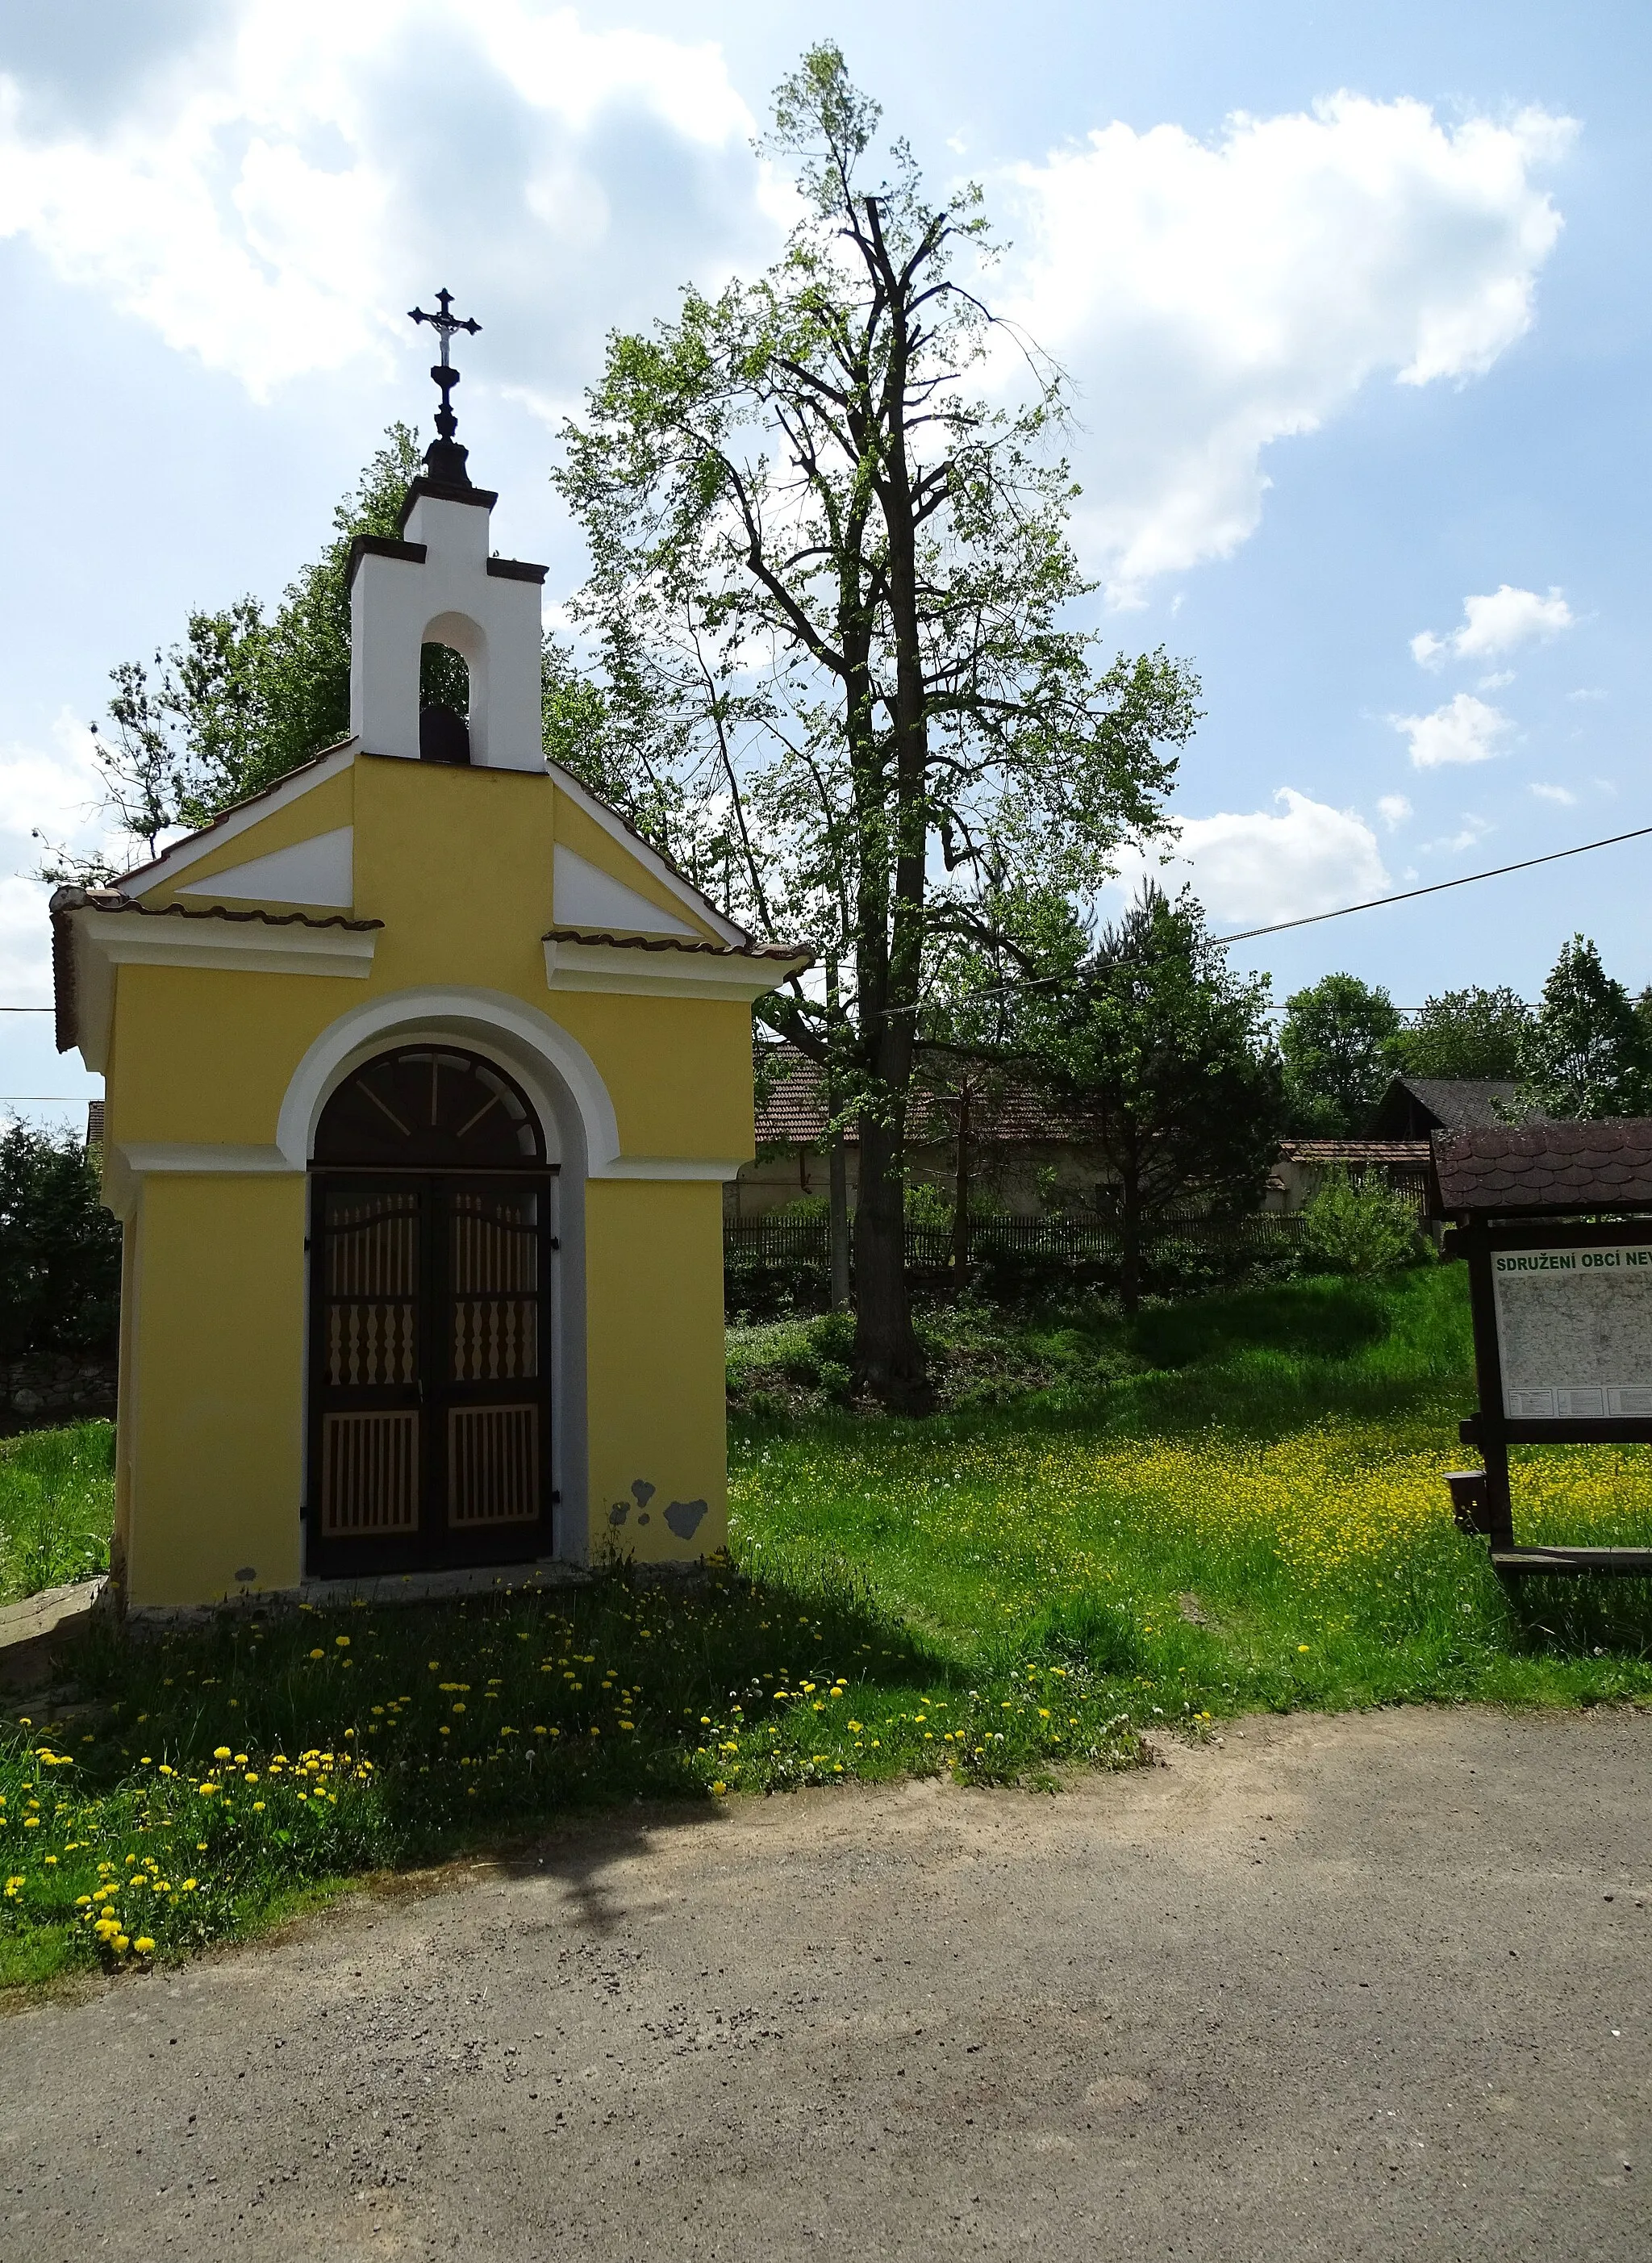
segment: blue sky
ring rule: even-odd
[[[748,149],[772,85],[809,40],[830,33],[939,185],[974,175],[1013,249],[994,286],[1072,373],[1085,561],[1106,587],[1095,618],[1125,647],[1167,643],[1201,669],[1207,713],[1176,795],[1189,870],[1218,927],[1249,926],[1652,822],[1645,756],[1650,163],[1642,119],[1652,15],[1633,5],[1116,4],[545,7],[526,0],[97,0],[47,10],[0,7],[0,285],[9,321],[7,533],[0,563],[0,1002],[48,996],[43,891],[27,881],[31,830],[95,838],[83,747],[112,665],[174,638],[190,606],[278,589],[327,534],[331,508],[393,416],[429,420],[428,349],[400,313],[444,281],[487,327],[464,355],[463,428],[477,475],[500,488],[499,546],[550,562],[552,593],[578,582],[580,553],[547,483],[556,420],[596,370],[604,331],[669,313],[677,285],[759,266],[777,244],[784,199]],[[1652,981],[1651,842],[1238,949],[1286,991],[1336,966],[1387,983],[1402,1004],[1469,980],[1536,991],[1562,941],[1581,927],[1627,981]],[[53,1052],[44,1019],[0,1016],[0,1095],[78,1094],[96,1086]]]

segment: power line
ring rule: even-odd
[[[1260,937],[1444,891],[1518,871],[1652,835],[1652,825],[1513,864],[1327,911],[1213,938],[1223,944]]]
[[[52,1013],[56,1009],[52,1006],[24,1006],[6,1005],[0,1007],[0,1012],[13,1013]]]

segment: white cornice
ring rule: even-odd
[[[104,911],[83,906],[67,913],[73,955],[76,1045],[90,1072],[106,1074],[114,994],[113,969],[119,965],[180,966],[243,972],[277,972],[365,979],[371,972],[377,930],[268,924],[262,921]]]
[[[228,971],[341,976],[364,979],[371,972],[378,931],[331,927],[284,926],[194,916],[176,918],[87,909],[74,915],[80,936],[112,965],[181,966]]]
[[[578,991],[675,998],[750,1001],[773,990],[808,962],[807,954],[788,960],[675,950],[651,951],[618,945],[551,938],[544,944],[548,988],[553,991]]]
[[[735,1180],[744,1162],[751,1158],[732,1160],[666,1157],[617,1157],[590,1176],[618,1180],[729,1182]]]
[[[294,1166],[278,1146],[170,1142],[119,1142],[119,1153],[126,1168],[134,1174],[176,1173],[253,1175],[273,1174],[293,1175],[303,1168]]]

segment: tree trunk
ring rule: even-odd
[[[833,1311],[848,1311],[851,1299],[850,1252],[846,1153],[841,1130],[835,1130],[830,1134],[828,1156],[829,1173],[830,1297]]]
[[[952,1274],[954,1288],[961,1293],[968,1285],[970,1264],[970,1096],[967,1079],[959,1083],[954,1212],[952,1225]]]
[[[915,1413],[927,1412],[933,1398],[926,1380],[922,1354],[913,1330],[905,1261],[904,1186],[899,1139],[894,1127],[869,1114],[861,1118],[855,1275],[857,1382],[892,1411]]]
[[[1133,1316],[1138,1311],[1140,1298],[1141,1214],[1139,1176],[1132,1156],[1127,1162],[1122,1174],[1122,1241],[1121,1304],[1125,1314]]]
[[[837,1119],[841,1096],[835,1069],[842,1029],[840,1004],[840,977],[837,951],[828,948],[826,960],[827,1010],[826,1093],[828,1125],[830,1294],[831,1308],[836,1312],[849,1309],[851,1287],[846,1154],[841,1127]]]

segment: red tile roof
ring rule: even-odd
[[[812,945],[747,941],[742,944],[728,944],[715,940],[687,936],[638,935],[575,927],[552,927],[543,939],[655,951],[673,951],[724,956],[812,963],[814,955]]]
[[[1426,1168],[1431,1155],[1427,1139],[1321,1139],[1286,1141],[1281,1150],[1282,1159],[1308,1166],[1326,1167],[1336,1164],[1360,1167],[1379,1164],[1421,1169]]]
[[[759,1098],[755,1134],[760,1144],[817,1146],[824,1143],[827,1117],[823,1067],[785,1044],[759,1048],[756,1061]],[[1081,1119],[1064,1116],[1026,1088],[1009,1087],[988,1100],[977,1099],[971,1104],[974,1135],[983,1142],[1088,1144],[1091,1135]],[[956,1104],[947,1094],[927,1089],[920,1083],[914,1086],[907,1135],[917,1145],[951,1140],[956,1135]],[[852,1120],[844,1132],[845,1141],[854,1144],[858,1133]]]

